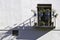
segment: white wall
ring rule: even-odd
[[[60,5],[59,4],[60,4],[60,0],[0,0],[0,29],[3,28],[9,25],[12,25],[16,23],[20,23],[29,18],[34,14],[31,12],[31,9],[32,9],[34,10],[37,11],[37,4],[47,4],[48,3],[48,4],[52,4],[52,8],[56,10],[56,13],[58,13],[58,16],[56,21],[57,21],[56,24],[58,24],[56,25],[56,29],[60,29]],[[52,32],[50,32],[45,36],[42,37],[41,40],[45,40],[47,36],[47,40],[60,40],[59,38],[59,32],[54,32],[52,31]],[[53,37],[51,37],[51,34]],[[50,37],[48,38],[48,37]],[[54,37],[54,38],[53,37]],[[56,37],[57,37],[57,38]],[[40,39],[40,38],[39,39]],[[43,39],[44,38],[44,39]],[[52,39],[53,38],[53,39]]]
[[[21,21],[22,21],[22,17],[21,8],[20,4],[21,6],[21,1],[19,0],[0,0],[0,26],[1,28],[5,27],[9,25],[12,25]]]

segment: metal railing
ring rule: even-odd
[[[33,26],[35,21],[34,16],[35,18],[34,14],[33,16],[23,22],[18,24],[18,23],[15,24],[11,26],[8,26],[1,30],[0,28],[0,31],[7,31],[11,29],[13,28],[11,27],[17,27],[18,26],[22,27]]]
[[[33,26],[32,23],[34,24],[35,20],[33,15],[32,17],[31,17],[22,23],[18,24],[14,24],[13,26],[17,26],[15,27],[19,26],[23,27],[24,30],[24,27],[31,26]],[[1,31],[0,36],[0,40],[2,40],[6,37],[12,34],[10,33],[11,34],[7,33],[8,31],[10,32],[11,31],[12,27],[8,26],[6,27],[5,28],[5,29],[0,30]],[[10,38],[9,36],[9,40],[13,40],[15,38],[11,36]],[[2,34],[2,32],[3,32],[3,33]],[[9,31],[9,30],[10,30],[10,31]]]
[[[18,26],[23,27],[23,30],[25,26],[26,27],[31,26],[29,27],[33,26],[34,25],[35,21],[34,16],[35,18],[34,14],[33,16],[23,22],[19,24],[16,24],[12,25],[17,27]],[[13,26],[8,26],[6,27],[5,28],[5,29],[0,30],[1,31],[8,31],[13,28],[11,27]],[[1,38],[4,37],[4,35],[10,35],[5,33],[7,32],[3,33],[1,33],[0,36],[0,40],[4,39],[5,38]],[[13,40],[14,36],[12,39],[10,36],[11,40]],[[10,28],[9,29],[9,30],[6,29]],[[33,25],[32,25],[32,24],[33,24]]]

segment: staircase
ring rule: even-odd
[[[33,16],[31,17],[22,23],[18,24],[14,24],[13,27],[17,27],[20,28],[21,26],[21,29],[25,29],[25,27],[32,27],[34,24],[35,20],[34,17],[36,16]],[[12,29],[16,29],[11,27],[13,26],[9,27],[11,26],[8,26],[6,27],[2,30],[0,30],[1,31],[5,32],[3,33],[0,32],[1,33],[0,36],[0,40],[2,40],[12,34],[11,30],[12,32]],[[9,40],[13,40],[15,38],[11,36],[9,39]],[[33,24],[33,25],[32,26],[32,24]]]
[[[1,30],[0,31],[3,31],[4,33],[2,33],[0,32],[1,34],[0,34],[0,40],[2,40],[10,35],[11,35],[9,38],[9,39],[6,40],[14,40],[14,38],[16,39],[15,35],[14,37],[12,36],[12,30],[19,30],[19,35],[20,35],[20,32],[23,37],[25,38],[24,35],[26,36],[26,35],[28,36],[27,33],[28,33],[30,36],[29,38],[35,37],[34,36],[37,36],[38,37],[40,35],[40,36],[48,32],[46,31],[45,32],[37,31],[31,27],[36,27],[37,28],[37,27],[42,29],[42,28],[47,28],[48,29],[48,28],[52,28],[52,27],[42,27],[42,28],[38,26],[34,26],[34,24],[36,20],[35,20],[36,14],[34,15],[32,17],[23,22],[23,23],[20,23],[20,24],[15,24],[14,25],[10,27],[10,26],[7,26],[5,29]],[[20,36],[17,37],[18,40],[19,40],[19,38]],[[31,37],[31,33],[33,36]],[[25,33],[23,36],[23,33]],[[14,27],[13,29],[12,27]],[[54,26],[53,28],[55,28]],[[41,35],[40,33],[42,33]],[[22,31],[24,31],[22,32]],[[28,32],[26,33],[26,32]]]

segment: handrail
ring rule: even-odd
[[[36,16],[34,15],[38,15],[36,14],[33,15],[33,16],[23,22],[19,24],[15,24],[12,26],[18,26],[23,25],[24,26],[28,24],[29,22],[30,24],[31,27],[31,23],[35,21],[34,20],[32,21],[30,20]],[[10,26],[6,26],[8,27],[4,27],[7,28],[12,28]],[[28,23],[24,23],[28,21],[29,21]],[[53,16],[53,14],[51,15]],[[53,13],[53,12],[52,11],[52,13]],[[54,17],[52,17],[52,18],[53,18]]]
[[[34,14],[33,16],[23,22],[19,24],[15,24],[12,26],[19,26],[23,24],[24,27],[24,24],[26,25],[27,24],[30,23],[30,27],[31,26],[31,22],[30,22],[26,23],[26,24],[25,23],[25,22],[30,21],[31,21],[32,18],[34,18]],[[12,27],[8,26],[6,27],[5,28],[5,29],[10,28]]]
[[[19,24],[20,25],[24,23],[30,19],[34,17],[33,15],[32,17]]]

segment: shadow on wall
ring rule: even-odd
[[[0,40],[5,39],[3,38],[7,37],[12,34],[12,30],[18,30],[19,32],[17,37],[15,38],[18,39],[24,39],[31,40],[35,40],[39,38],[47,33],[53,29],[45,31],[39,30],[33,29],[35,28],[28,26],[30,27],[25,27],[23,30],[23,27],[18,26],[6,32],[5,34],[10,34],[8,35],[3,36]],[[17,33],[17,32],[16,31],[16,33]]]
[[[28,28],[30,27],[26,27],[23,31],[22,28],[20,31],[19,29],[19,34],[21,35],[17,36],[17,39],[26,39],[31,40],[35,40],[39,38],[47,33],[53,29],[45,31],[39,30],[41,31],[31,28],[33,27]]]

